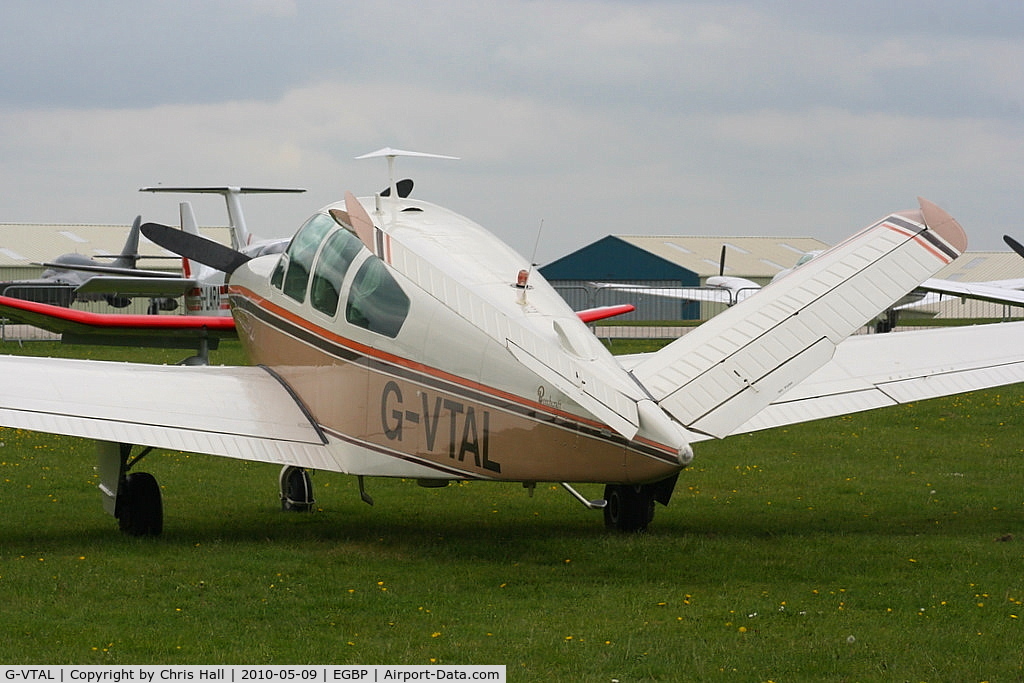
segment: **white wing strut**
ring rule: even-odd
[[[892,214],[763,289],[758,295],[741,302],[637,365],[633,374],[665,411],[689,430],[722,438],[729,434],[830,360],[837,344],[964,251],[967,239],[957,222],[932,203],[919,199],[921,211]]]

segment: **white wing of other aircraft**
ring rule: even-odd
[[[931,278],[922,283],[918,288],[927,292],[919,301],[902,306],[899,310],[907,310],[940,302],[945,297],[957,297],[975,299],[997,303],[1003,303],[1024,306],[1024,279],[1016,279],[982,282],[969,282],[965,283]]]
[[[940,269],[966,247],[963,231],[944,211],[922,199],[920,209],[888,216],[654,354],[618,361],[528,262],[474,222],[441,207],[392,192],[389,197],[348,198],[314,213],[281,254],[238,259],[228,279],[235,327],[255,366],[243,368],[159,367],[135,364],[0,357],[0,424],[96,439],[105,505],[128,534],[159,534],[163,521],[159,487],[151,475],[137,471],[133,446],[179,449],[280,464],[283,506],[311,505],[306,467],[357,475],[363,494],[365,476],[408,477],[430,485],[461,479],[560,483],[587,506],[603,508],[606,526],[621,530],[643,530],[653,518],[654,502],[668,503],[679,472],[693,458],[692,443],[761,428],[954,392],[1024,381],[1024,324],[985,325],[936,336],[877,336],[846,340],[849,334]],[[587,502],[568,482],[606,483],[604,499]],[[181,246],[185,256],[202,260],[206,246],[198,237]]]

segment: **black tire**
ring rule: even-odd
[[[654,498],[643,486],[623,485],[610,485],[606,485],[604,496],[607,503],[604,509],[604,521],[607,529],[628,533],[643,532],[654,518]]]
[[[152,474],[140,472],[127,475],[117,501],[119,529],[124,533],[131,536],[157,536],[162,533],[163,521],[162,498],[159,486]]]
[[[307,512],[312,510],[315,504],[311,479],[307,470],[297,467],[287,467],[281,474],[281,498],[282,510],[291,511]]]

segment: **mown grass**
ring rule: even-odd
[[[697,445],[694,465],[682,474],[674,499],[643,535],[608,535],[599,518],[556,488],[540,487],[531,499],[520,486],[474,483],[427,491],[405,481],[369,480],[376,506],[359,503],[354,480],[322,472],[314,476],[320,510],[311,514],[281,513],[276,498],[276,467],[183,453],[154,452],[145,464],[165,488],[165,534],[157,539],[123,538],[99,505],[91,444],[82,440],[0,429],[0,600],[4,604],[0,663],[226,663],[507,664],[509,680],[974,681],[1019,680],[1024,674],[1024,455],[1020,417],[1024,387],[1016,386]],[[80,350],[91,358],[111,354],[105,350]]]

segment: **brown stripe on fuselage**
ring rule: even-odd
[[[387,353],[333,333],[240,287],[231,288],[238,331],[254,362],[271,367],[289,383],[325,430],[336,437],[374,452],[436,468],[440,476],[518,481],[635,482],[658,480],[681,469],[672,450],[645,440],[628,441],[596,422]]]

